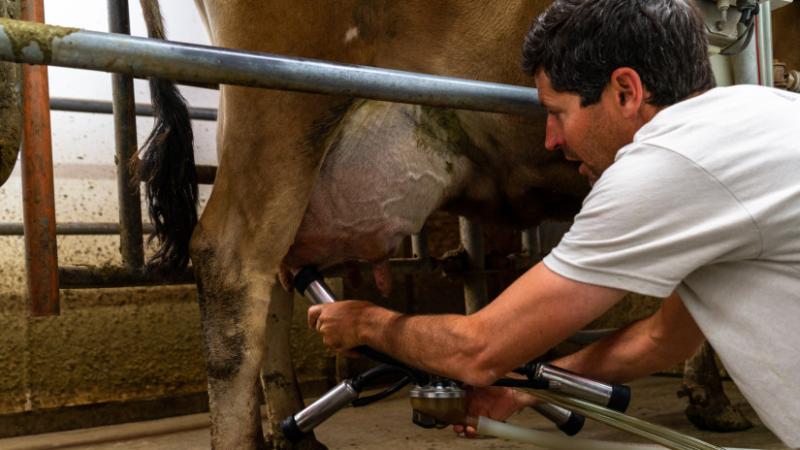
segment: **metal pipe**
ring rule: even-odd
[[[56,235],[117,235],[120,231],[120,227],[118,223],[83,223],[64,222],[56,224]],[[22,223],[0,223],[0,236],[24,236],[24,228]],[[142,225],[144,233],[151,233],[154,227],[149,222]]]
[[[115,141],[115,156],[120,228],[120,250],[123,266],[129,269],[141,268],[144,264],[144,256],[140,194],[139,183],[135,182],[130,169],[130,162],[137,150],[136,115],[132,76],[114,73],[112,77],[112,87]],[[107,0],[109,29],[113,33],[130,35],[128,0]]]
[[[120,73],[136,76],[155,76],[169,79],[213,84],[217,83],[337,95],[353,96],[380,100],[515,114],[534,114],[539,103],[537,89],[363,66],[330,63],[323,61],[178,43],[30,23],[0,18],[0,59],[31,64],[43,64]]]
[[[61,98],[50,98],[50,109],[54,111],[62,111],[92,113],[109,114],[113,113],[113,107],[111,102],[96,100]],[[189,108],[190,118],[194,120],[202,120],[213,121],[217,120],[217,109],[213,108],[196,108]],[[135,106],[136,115],[153,117],[153,109],[150,104],[136,103]]]
[[[749,84],[758,85],[759,75],[756,46],[756,39],[751,39],[747,46],[738,54],[732,57],[734,80],[735,84]],[[740,33],[745,33],[743,24],[740,28]]]
[[[541,239],[539,227],[534,227],[521,230],[521,255],[527,256],[531,264],[535,261],[541,260]]]
[[[469,269],[464,278],[464,288],[465,310],[468,315],[478,311],[488,303],[488,295],[486,282],[485,267],[485,258],[483,244],[482,228],[479,224],[459,215],[459,231],[462,245],[467,253],[469,261]]]
[[[293,441],[299,440],[302,435],[311,431],[334,414],[358,398],[358,393],[349,380],[345,380],[317,400],[299,412],[288,418],[288,422],[282,426],[284,433]]]
[[[213,185],[216,176],[217,166],[201,165],[196,165],[197,180],[199,184]]]
[[[771,9],[771,4],[770,0],[764,0],[759,5],[759,13],[756,20],[756,39],[757,43],[759,79],[761,85],[770,87],[774,87],[772,40]]]
[[[53,173],[47,68],[24,65],[23,70],[23,145],[21,166],[22,172],[23,217],[25,236],[27,287],[30,309],[32,316],[58,315],[60,310],[58,287],[58,273]],[[43,0],[30,0],[22,3],[21,15],[25,20],[44,22]]]
[[[427,241],[427,229],[424,225],[418,234],[412,234],[411,238],[412,252],[414,258],[424,259],[429,257]]]
[[[78,289],[147,286],[183,284],[194,284],[194,278],[191,268],[176,274],[165,274],[148,272],[143,269],[129,269],[122,267],[61,266],[58,271],[59,275],[60,289]]]

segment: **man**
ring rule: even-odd
[[[524,67],[534,76],[542,103],[548,112],[546,146],[576,161],[594,186],[570,230],[552,253],[516,281],[488,306],[473,315],[407,316],[358,301],[312,307],[308,324],[318,330],[329,347],[341,352],[363,343],[409,364],[477,386],[487,386],[513,368],[535,358],[605,312],[629,291],[666,298],[656,314],[553,364],[603,381],[624,382],[681,362],[694,353],[705,336],[715,348],[731,376],[766,425],[791,447],[800,447],[800,247],[800,96],[755,86],[714,88],[703,22],[695,8],[683,0],[558,0],[534,22],[524,45]],[[530,398],[500,388],[473,389],[471,412],[502,419],[531,402]]]

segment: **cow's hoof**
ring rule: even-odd
[[[265,449],[270,450],[327,450],[326,446],[318,441],[316,439],[313,435],[309,435],[298,442],[293,444],[287,440],[282,436],[267,436]]]
[[[742,414],[740,410],[728,402],[727,404],[709,408],[704,408],[692,405],[686,408],[685,412],[686,416],[693,425],[700,429],[721,432],[743,431],[753,427],[753,424]]]
[[[738,408],[733,405],[721,389],[721,383],[718,389],[709,389],[707,385],[685,385],[678,394],[679,398],[685,396],[689,398],[689,404],[685,410],[685,414],[689,421],[699,429],[722,432],[741,431],[753,427],[753,425]]]
[[[328,448],[313,437],[310,437],[305,439],[294,445],[293,450],[328,450]]]

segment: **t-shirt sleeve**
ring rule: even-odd
[[[627,150],[600,178],[586,199],[572,226],[559,244],[542,262],[551,270],[572,280],[660,297],[668,296],[683,279],[699,267],[757,255],[761,250],[761,242],[757,227],[748,212],[731,192],[708,172],[680,154],[662,148],[641,146]]]

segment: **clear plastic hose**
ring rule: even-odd
[[[722,450],[722,448],[705,442],[659,425],[653,424],[595,404],[566,396],[549,391],[524,389],[524,391],[550,403],[563,407],[610,426],[644,438],[668,448],[676,450]],[[571,444],[571,447],[552,447],[555,448],[582,448]],[[622,448],[620,447],[591,447],[600,449],[609,448]],[[653,448],[640,446],[634,448]]]
[[[564,450],[662,450],[663,446],[656,444],[630,443],[625,442],[594,440],[566,436],[562,434],[535,430],[501,422],[482,416],[478,418],[477,430],[479,434],[492,436],[529,443],[541,449]],[[726,449],[730,450],[744,450],[742,449]]]
[[[562,434],[540,431],[508,424],[481,416],[478,420],[477,430],[479,434],[492,436],[529,443],[534,445],[538,448],[560,450],[663,450],[663,446],[652,444],[642,444],[606,441],[593,440],[566,436]]]

